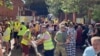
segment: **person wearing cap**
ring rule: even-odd
[[[44,56],[54,56],[54,46],[51,35],[50,34],[47,30],[46,27],[46,25],[42,25],[41,28],[42,34],[43,34],[39,40],[37,40],[38,45],[43,44],[44,50]]]
[[[9,44],[10,39],[10,35],[11,31],[10,24],[8,23],[6,23],[6,30],[5,30],[3,35],[3,39],[5,43],[6,49],[6,54],[8,55],[10,47],[10,42]]]
[[[84,51],[83,56],[100,56],[100,36],[95,36],[91,38],[91,42],[92,46],[87,47]]]
[[[30,44],[33,39],[32,38],[33,26],[29,26],[28,31],[27,29],[24,35],[23,35],[21,43],[22,45],[22,56],[29,56],[29,48]]]
[[[67,56],[66,49],[65,51],[66,44],[67,34],[66,30],[67,30],[65,26],[66,25],[60,25],[60,29],[59,30],[56,34],[54,39],[56,43],[55,56],[60,56],[60,54],[63,56]]]

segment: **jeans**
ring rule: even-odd
[[[45,56],[54,56],[54,49],[50,50],[45,50],[44,55]]]

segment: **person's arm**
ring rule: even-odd
[[[36,39],[37,45],[43,44],[44,41],[46,41],[42,38],[37,40]]]
[[[35,41],[39,44],[38,45],[43,43],[44,41],[49,39],[51,37],[47,34],[43,35],[45,36],[41,36],[43,37],[38,40]]]
[[[71,35],[70,31],[67,31],[67,37],[66,42],[67,44],[70,43]]]
[[[68,37],[66,40],[66,42],[67,44],[71,42],[70,41],[71,36],[69,34]]]
[[[2,42],[2,34],[0,34],[0,45]]]
[[[57,35],[57,33],[54,38],[54,40],[57,44],[58,41],[56,40],[57,36],[56,38]]]
[[[97,34],[98,30],[96,28],[93,34],[93,36]]]

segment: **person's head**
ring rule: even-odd
[[[25,25],[25,23],[23,22],[20,23],[23,25]]]
[[[96,52],[100,52],[100,37],[98,36],[94,36],[96,37],[92,37],[91,42],[93,47]]]
[[[93,25],[91,23],[89,26],[89,29],[93,29]]]
[[[39,21],[34,22],[37,24],[39,24]]]
[[[33,26],[29,26],[29,29],[32,33],[34,29],[33,30]]]
[[[5,23],[5,28],[10,27],[10,23],[8,22]]]
[[[41,32],[43,33],[47,30],[47,26],[46,25],[42,25],[41,28]]]
[[[60,29],[62,32],[66,31],[66,26],[65,25],[61,25],[60,28]]]
[[[80,26],[79,24],[77,29],[82,29],[81,24]]]
[[[71,23],[70,21],[69,26],[69,27],[73,27],[74,26],[72,21]]]
[[[97,29],[96,35],[99,36],[100,36],[100,23],[96,23],[95,26],[96,31]]]

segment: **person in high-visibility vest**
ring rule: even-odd
[[[28,30],[27,29],[23,37],[21,42],[22,46],[22,56],[29,56],[29,47],[32,39],[32,35],[31,34],[33,30],[33,27],[31,25]]]
[[[37,41],[38,45],[41,44],[43,44],[44,48],[44,52],[45,50],[44,55],[45,56],[54,56],[54,46],[50,33],[47,31],[46,26],[47,25],[43,25],[41,28],[42,32],[43,35],[40,37],[43,37],[38,40]]]
[[[9,44],[10,39],[10,35],[11,31],[10,24],[8,23],[6,23],[6,30],[5,30],[3,35],[3,39],[6,45],[6,54],[8,54],[9,53],[10,43]]]
[[[18,38],[18,33],[20,30],[20,22],[16,19],[14,23],[14,39],[15,43],[14,46],[17,47],[18,46],[18,42],[19,36]]]
[[[19,40],[18,41],[20,46],[22,45],[20,45],[22,38],[22,36],[26,33],[24,32],[28,29],[27,28],[24,22],[22,22],[21,25],[20,31],[18,33]]]
[[[6,22],[10,25],[11,32],[10,35],[10,39],[9,44],[10,46],[8,47],[12,47],[11,46],[11,41],[13,37],[13,30],[14,22],[12,18],[11,17],[9,21]],[[11,49],[11,48],[8,50],[10,51]]]

